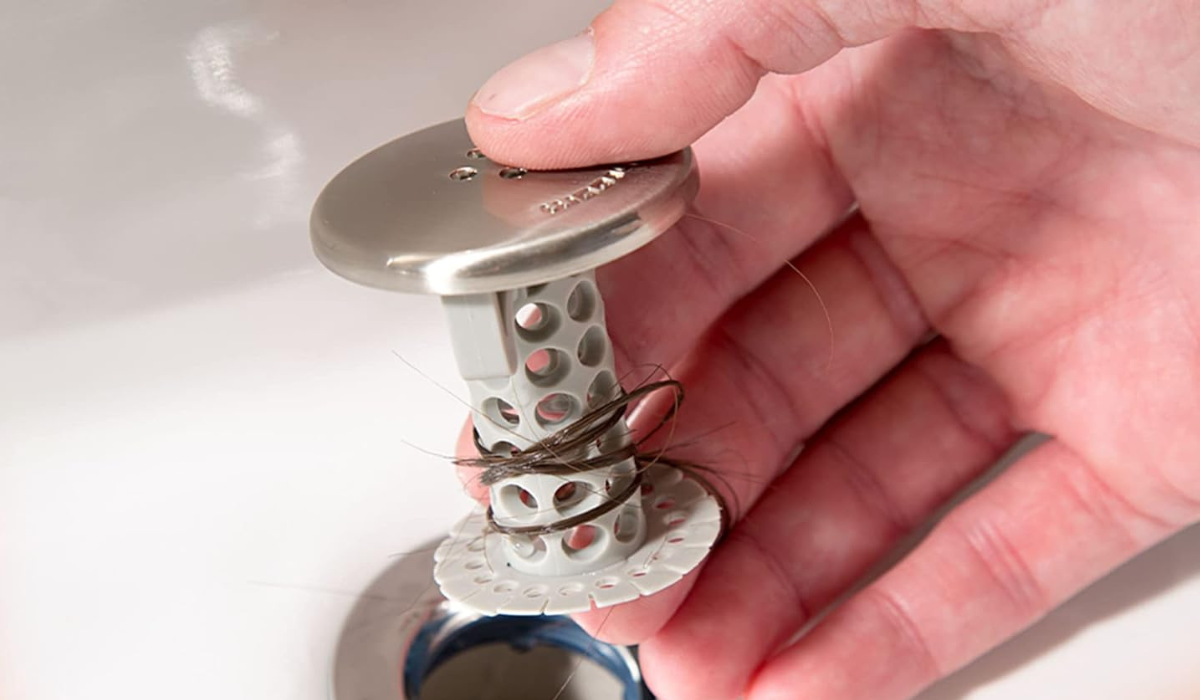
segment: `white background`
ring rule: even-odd
[[[445,460],[413,448],[449,453],[464,409],[436,381],[461,394],[435,300],[378,293],[338,280],[319,267],[308,250],[307,211],[320,186],[350,159],[396,136],[454,116],[490,71],[529,49],[579,30],[602,4],[593,0],[438,0],[143,2],[135,0],[44,0],[6,8],[0,19],[0,517],[0,698],[7,700],[127,699],[315,700],[324,697],[329,656],[338,626],[360,589],[396,555],[442,534],[467,507]],[[923,699],[1200,698],[1195,631],[1200,620],[1200,530],[1192,529],[1110,577],[1024,635],[924,695]],[[413,373],[393,350],[429,376]]]

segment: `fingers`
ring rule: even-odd
[[[702,334],[730,307],[833,226],[845,213],[853,200],[850,192],[833,168],[816,133],[793,127],[796,108],[790,89],[778,80],[766,80],[746,108],[697,143],[703,185],[694,209],[703,218],[688,217],[651,244],[597,271],[618,374],[633,382],[653,366],[673,367],[698,341]],[[470,493],[478,498],[486,491],[477,482],[478,470],[470,469],[459,472]],[[475,455],[468,429],[460,441],[457,455]],[[814,308],[814,319],[823,318]]]
[[[748,105],[695,145],[703,183],[693,212],[705,218],[688,217],[653,243],[598,270],[598,281],[605,301],[606,315],[620,376],[643,365],[671,367],[688,352],[707,328],[730,307],[833,227],[852,204],[852,194],[834,168],[817,133],[795,127],[796,104],[789,88],[780,80],[766,80]]]
[[[797,263],[823,297],[833,326],[832,337],[819,298],[793,270],[784,269],[725,315],[705,337],[676,374],[688,391],[673,434],[661,434],[672,455],[719,470],[715,485],[722,486],[731,506],[740,506],[743,515],[791,459],[800,445],[835,413],[894,368],[925,335],[927,327],[914,306],[906,301],[903,289],[860,219],[854,219],[799,258]],[[664,625],[688,593],[686,583],[612,611],[585,616],[581,622],[604,638],[624,642],[641,641]]]
[[[488,489],[480,480],[481,468],[458,466],[456,470],[457,475],[468,496],[482,503],[486,503],[488,499]],[[476,456],[478,452],[473,441],[473,424],[469,419],[461,430],[457,442],[455,452],[456,456]]]
[[[714,555],[687,600],[663,630],[642,645],[643,669],[656,693],[665,700],[719,700],[741,695],[755,671],[775,650],[954,493],[984,469],[1016,438],[1007,420],[1008,407],[999,392],[984,376],[952,356],[943,343],[925,348],[814,441]]]
[[[1031,623],[1089,583],[1175,529],[1130,509],[1119,493],[1108,488],[1079,456],[1059,442],[1050,442],[1024,458],[983,491],[953,511],[914,552],[880,580],[860,592],[801,641],[766,664],[751,686],[748,700],[779,700],[803,697],[815,700],[901,700],[954,670]]]
[[[878,0],[865,10],[856,3],[791,0],[744,0],[700,3],[693,0],[625,0],[597,17],[588,31],[525,56],[496,73],[474,96],[467,111],[467,125],[476,144],[495,160],[535,168],[557,168],[662,155],[688,145],[743,105],[751,96],[759,79],[768,72],[797,73],[819,64],[845,46],[872,41],[910,23],[911,3]]]

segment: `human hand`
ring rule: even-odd
[[[598,17],[591,32],[517,62],[480,89],[466,115],[473,138],[495,160],[530,167],[559,167],[647,158],[694,142],[703,176],[697,212],[746,232],[744,236],[689,218],[655,243],[600,272],[619,371],[661,362],[689,388],[682,425],[697,430],[735,423],[680,451],[698,462],[724,467],[747,513],[699,573],[656,596],[583,617],[605,639],[638,643],[647,680],[663,699],[880,700],[908,697],[1015,633],[1120,563],[1200,517],[1200,52],[1200,6],[1178,1],[1140,3],[833,0],[627,0]],[[1054,437],[949,513],[914,551],[793,644],[788,640],[899,541],[1031,429]],[[815,283],[828,307],[833,331],[809,288],[779,264],[789,258]],[[822,238],[855,200],[860,213]]]

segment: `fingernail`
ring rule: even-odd
[[[498,71],[482,86],[472,100],[485,114],[516,120],[527,118],[545,106],[573,92],[585,84],[590,76],[595,54],[592,32],[590,31],[542,48],[517,60]]]

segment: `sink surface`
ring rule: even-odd
[[[465,408],[436,299],[380,293],[344,282],[320,268],[308,248],[307,213],[320,187],[349,160],[397,136],[456,116],[490,71],[529,49],[578,30],[603,4],[592,0],[286,2],[237,0],[210,3],[51,0],[14,6],[0,25],[0,42],[15,59],[0,63],[7,100],[0,123],[0,225],[8,250],[0,266],[0,698],[75,699],[324,699],[330,656],[339,625],[364,586],[395,557],[439,536],[469,508],[447,461]],[[1200,611],[1200,531],[1192,529],[1117,572],[1022,636],[924,694],[921,700],[1200,697],[1193,638]]]

